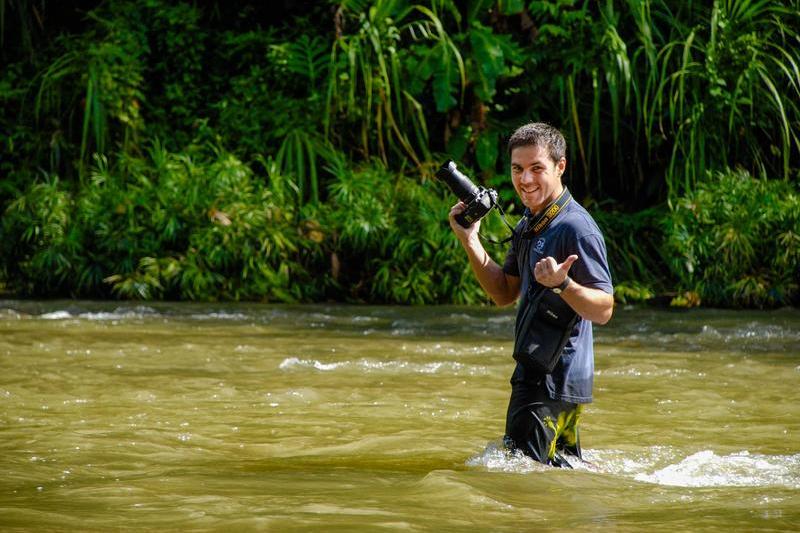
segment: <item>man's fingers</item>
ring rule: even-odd
[[[542,267],[550,267],[550,269],[554,270],[559,266],[553,257],[547,256],[539,261],[538,263],[542,265]]]
[[[460,201],[459,202],[452,206],[449,215],[454,216],[461,213],[465,210],[466,206],[467,205]]]

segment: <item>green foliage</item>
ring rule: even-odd
[[[409,159],[418,167],[421,163],[420,151],[426,157],[428,146],[427,121],[421,104],[412,92],[405,90],[402,83],[408,77],[402,61],[407,55],[401,55],[401,36],[405,31],[414,39],[423,39],[434,44],[425,50],[425,58],[411,60],[407,66],[422,73],[422,78],[426,80],[432,77],[437,110],[444,111],[456,104],[453,93],[458,85],[463,89],[465,82],[464,68],[460,53],[445,29],[439,16],[432,10],[420,4],[411,5],[391,0],[377,0],[369,9],[360,13],[352,12],[345,2],[339,12],[342,19],[355,21],[358,29],[356,33],[338,35],[332,46],[330,76],[324,124],[327,134],[343,135],[342,129],[337,127],[337,123],[346,128],[355,128],[359,135],[354,139],[348,135],[343,138],[356,144],[366,160],[376,154],[384,163],[388,163],[390,155]],[[331,122],[340,115],[343,121]],[[408,132],[414,132],[414,143]]]
[[[312,301],[327,297],[363,302],[410,303],[448,302],[474,303],[485,300],[444,218],[452,200],[441,185],[394,174],[375,164],[354,170],[346,161],[334,158],[326,205],[309,204],[300,212],[291,197],[263,184],[246,165],[229,153],[194,143],[183,153],[172,153],[156,141],[148,150],[147,157],[128,156],[112,167],[104,156],[97,156],[88,180],[75,192],[68,191],[56,177],[35,182],[9,206],[3,219],[4,259],[2,267],[13,288],[25,294],[150,299]],[[276,163],[268,164],[271,183],[289,179],[279,177]],[[496,221],[487,221],[487,234],[498,237],[501,230]]]
[[[391,174],[379,166],[371,165],[353,170],[341,164],[331,170],[337,178],[330,184],[329,201],[323,210],[324,226],[331,232],[328,247],[340,266],[333,280],[337,286],[347,290],[341,296],[356,301],[414,304],[451,302],[470,303],[485,301],[485,296],[474,279],[460,247],[454,238],[445,217],[453,201],[445,187],[438,183],[429,181],[421,183],[416,179]],[[486,220],[484,234],[498,238],[501,231],[497,220]]]
[[[106,8],[114,26],[129,27],[131,32],[147,43],[148,58],[146,115],[153,124],[151,134],[163,139],[175,139],[175,146],[183,146],[193,138],[197,120],[204,118],[207,95],[203,93],[203,86],[206,79],[206,47],[211,45],[206,29],[201,26],[201,11],[196,5],[182,2],[175,3],[156,0],[149,0],[144,3],[122,1]],[[122,21],[123,17],[130,18],[128,22]]]
[[[228,32],[222,36],[220,46],[221,60],[228,65],[228,71],[215,82],[221,87],[219,94],[210,99],[212,108],[217,118],[217,131],[231,150],[247,160],[260,156],[274,155],[289,131],[298,125],[310,126],[314,122],[307,116],[319,112],[319,107],[313,99],[308,100],[294,99],[284,93],[292,90],[295,77],[287,70],[285,54],[286,43],[278,40],[271,32],[252,32],[237,34]],[[307,91],[308,83],[302,90]]]
[[[664,263],[659,248],[663,240],[663,231],[660,225],[667,213],[664,207],[651,208],[634,213],[625,213],[617,209],[603,208],[591,202],[586,202],[603,233],[607,249],[607,254],[615,289],[615,298],[622,303],[633,301],[642,301],[652,298],[656,293],[668,289],[669,272]]]
[[[284,52],[286,70],[301,77],[301,82],[305,83],[311,94],[316,94],[320,82],[326,78],[329,65],[329,50],[328,43],[317,35],[311,38],[304,34],[293,42],[286,43]]]
[[[678,35],[662,45],[654,66],[661,72],[656,83],[650,86],[651,109],[646,131],[650,139],[667,125],[674,142],[666,180],[673,194],[692,190],[694,181],[704,176],[706,169],[721,168],[733,161],[746,164],[755,171],[789,177],[791,155],[800,149],[797,126],[800,122],[800,108],[797,103],[800,92],[800,53],[797,46],[800,14],[795,4],[792,8],[771,2],[741,0],[736,2],[716,0],[706,14],[711,20],[703,27],[688,27],[676,22]]]
[[[288,132],[284,138],[278,151],[276,157],[279,173],[284,176],[294,177],[297,188],[297,199],[301,204],[306,202],[315,203],[319,202],[319,174],[317,170],[317,160],[330,161],[339,155],[324,137],[303,127],[298,127]]]
[[[654,297],[655,294],[652,288],[638,282],[632,281],[634,282],[624,282],[614,285],[614,300],[622,304],[633,303],[637,303],[646,302]]]
[[[8,279],[20,282],[23,291],[36,295],[48,295],[61,293],[72,280],[76,265],[80,258],[77,235],[70,223],[75,209],[72,197],[57,177],[45,175],[41,181],[35,181],[22,196],[15,199],[9,206],[2,222],[2,243],[3,259],[2,270]]]
[[[553,122],[567,130],[575,164],[579,163],[585,190],[597,195],[601,190],[620,198],[672,198],[691,189],[707,175],[706,170],[741,164],[753,172],[790,177],[792,163],[800,154],[800,91],[799,4],[794,0],[775,2],[745,0],[696,3],[638,0],[593,3],[570,0],[531,1],[528,9],[536,27],[539,49],[531,50],[531,59],[542,74],[531,79],[525,93],[545,92],[560,111]],[[531,106],[535,114],[548,116],[546,106]],[[663,185],[648,178],[664,176]],[[559,91],[547,90],[548,83],[555,83]]]
[[[34,78],[32,84],[36,89],[33,105],[34,120],[39,123],[46,116],[50,117],[55,128],[81,132],[75,140],[79,148],[78,160],[81,167],[91,152],[105,152],[110,141],[118,141],[124,151],[136,143],[144,125],[139,109],[144,98],[141,56],[145,53],[146,45],[136,33],[116,26],[103,19],[98,19],[99,36],[90,34],[84,38],[60,38],[57,44],[69,51],[56,58]],[[77,129],[77,119],[82,125]]]
[[[795,185],[778,180],[754,179],[747,172],[739,170],[714,173],[694,191],[678,199],[674,209],[666,219],[664,255],[672,272],[680,282],[680,288],[698,294],[704,304],[749,307],[767,307],[789,304],[797,300],[800,284],[800,195]]]
[[[230,154],[219,152],[202,159],[203,154],[169,154],[156,144],[151,151],[151,162],[142,168],[142,161],[134,161],[136,180],[125,184],[122,197],[109,190],[109,199],[87,198],[87,204],[97,205],[108,204],[111,198],[124,201],[115,209],[116,215],[96,223],[95,236],[99,242],[113,243],[129,241],[122,245],[129,250],[129,259],[114,265],[116,274],[107,278],[119,295],[126,297],[168,297],[197,300],[240,299],[262,299],[274,301],[294,301],[303,298],[303,271],[294,259],[306,242],[293,226],[293,211],[283,207],[284,202],[255,179],[249,168]],[[119,251],[108,250],[111,257],[120,257]],[[95,179],[95,184],[101,188],[105,182]]]
[[[524,121],[543,120],[562,128],[568,140],[567,184],[592,211],[604,231],[619,301],[641,301],[663,291],[676,292],[678,304],[777,305],[796,298],[796,247],[791,188],[800,175],[800,5],[799,1],[721,0],[706,3],[671,0],[586,0],[472,1],[347,0],[319,5],[238,1],[204,3],[118,0],[90,2],[78,9],[68,3],[0,2],[0,175],[3,242],[2,275],[24,294],[146,298],[307,300],[334,299],[380,302],[473,302],[485,300],[445,222],[451,199],[444,187],[427,181],[444,158],[455,159],[479,183],[497,188],[506,206],[516,198],[504,167],[504,138]],[[688,228],[685,202],[713,190],[736,201],[744,185],[719,179],[713,171],[731,167],[783,179],[778,211],[755,225],[735,219]],[[484,222],[484,232],[499,236],[503,230],[494,214]],[[777,248],[764,250],[765,226],[777,232]],[[710,250],[718,252],[725,267],[709,264]]]
[[[298,234],[290,204],[264,187],[247,166],[226,152],[206,153],[197,146],[182,154],[169,153],[158,142],[151,147],[148,158],[128,158],[112,169],[104,157],[98,157],[89,181],[73,195],[61,188],[57,179],[34,184],[8,208],[3,223],[4,242],[22,242],[24,248],[4,256],[21,258],[18,264],[5,264],[10,279],[18,284],[20,290],[33,294],[53,293],[92,296],[108,294],[108,283],[118,296],[129,298],[174,298],[204,300],[229,299],[256,299],[294,301],[312,294],[303,286],[303,270],[295,259],[311,241]]]
[[[502,76],[515,76],[521,72],[511,66],[521,62],[522,51],[513,41],[510,35],[506,35],[494,33],[491,28],[483,25],[479,21],[474,21],[468,34],[470,47],[472,53],[467,62],[468,71],[477,97],[483,102],[491,102],[496,94],[496,83]]]

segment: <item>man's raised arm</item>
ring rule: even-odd
[[[463,202],[459,202],[451,208],[449,215],[450,225],[466,252],[472,269],[481,286],[497,305],[504,306],[513,303],[519,295],[521,281],[519,277],[506,274],[498,264],[487,253],[479,239],[478,234],[480,226],[480,221],[475,222],[468,228],[464,228],[456,222],[454,216],[464,211],[466,206]]]

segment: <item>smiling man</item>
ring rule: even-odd
[[[509,449],[518,450],[543,463],[558,466],[569,466],[569,456],[581,457],[578,428],[583,404],[591,402],[594,364],[592,323],[605,324],[611,317],[613,310],[613,291],[602,233],[589,213],[572,198],[561,179],[566,167],[566,142],[559,130],[543,123],[529,123],[517,129],[509,139],[512,181],[518,196],[526,208],[502,267],[491,259],[478,238],[480,221],[465,229],[453,219],[466,208],[461,201],[450,210],[450,225],[467,253],[471,267],[482,287],[497,305],[509,305],[521,297],[516,330],[518,336],[527,334],[520,327],[520,318],[528,305],[534,305],[547,290],[549,296],[562,299],[578,316],[566,333],[568,337],[554,368],[547,373],[518,362],[511,379],[512,391],[507,413],[504,442]]]

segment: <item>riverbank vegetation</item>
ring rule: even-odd
[[[3,68],[0,74],[0,206],[2,210],[0,275],[6,291],[21,295],[193,300],[348,301],[383,303],[476,303],[486,301],[445,221],[453,195],[432,177],[440,162],[452,157],[478,183],[496,188],[511,219],[518,218],[503,145],[510,131],[528,120],[543,120],[563,129],[570,148],[566,183],[604,229],[619,302],[658,300],[681,306],[767,307],[798,304],[800,285],[800,7],[799,1],[716,0],[712,2],[577,0],[441,2],[359,1],[268,4],[242,1],[207,3],[113,0],[67,6],[33,0],[0,0],[0,38]],[[508,231],[494,213],[481,231],[497,241]],[[504,247],[490,248],[501,261]]]

